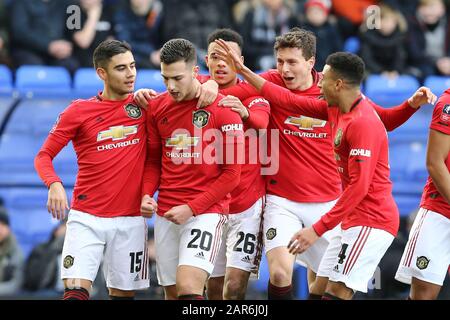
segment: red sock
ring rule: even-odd
[[[78,288],[68,289],[66,288],[64,292],[63,300],[89,300],[89,291],[83,288]]]

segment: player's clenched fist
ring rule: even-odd
[[[147,218],[151,218],[154,213],[157,212],[158,207],[157,203],[153,198],[148,195],[144,195],[141,202],[141,215]]]
[[[164,217],[168,220],[176,224],[184,224],[189,218],[193,216],[193,212],[189,206],[187,205],[179,205],[181,206],[176,206],[172,208],[164,214]]]

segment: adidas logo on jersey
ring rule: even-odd
[[[136,277],[134,279],[135,282],[138,281],[142,280],[141,279],[139,275],[140,274],[136,274]]]
[[[333,270],[333,271],[338,272],[339,272],[339,265],[336,265]]]
[[[248,255],[246,256],[245,257],[240,260],[247,263],[251,263],[251,260],[249,256]]]
[[[196,254],[195,257],[203,259],[205,259],[204,253],[202,252],[200,252]]]

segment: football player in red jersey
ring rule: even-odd
[[[415,220],[396,275],[397,280],[411,285],[409,300],[429,300],[436,299],[443,284],[450,262],[450,89],[447,89],[439,99],[435,107],[430,127],[427,154],[427,165],[429,176],[423,192],[419,213]]]
[[[146,144],[145,113],[133,100],[133,93],[136,74],[135,63],[131,49],[127,43],[114,40],[109,40],[101,43],[94,52],[93,60],[98,76],[104,81],[104,90],[89,100],[75,100],[61,114],[35,159],[35,167],[39,175],[49,189],[47,206],[53,217],[63,220],[68,207],[67,198],[62,182],[55,172],[52,161],[68,142],[72,141],[77,156],[78,170],[68,221],[62,256],[61,275],[65,286],[64,299],[88,300],[91,286],[97,274],[102,259],[105,277],[111,299],[133,299],[135,290],[147,288],[149,285],[146,243],[147,225],[140,213],[141,182],[144,169]]]
[[[207,280],[212,271],[222,240],[222,232],[229,210],[229,194],[239,183],[242,159],[233,155],[243,155],[244,140],[242,120],[238,114],[227,108],[218,107],[218,102],[223,96],[217,97],[213,103],[204,109],[198,109],[196,94],[201,84],[197,79],[196,52],[192,43],[183,39],[174,39],[165,43],[161,50],[161,73],[168,91],[148,101],[149,114],[147,124],[149,134],[147,159],[145,168],[143,194],[141,209],[144,216],[151,216],[156,210],[155,231],[156,257],[158,281],[164,287],[166,299],[203,299],[203,291]],[[157,205],[152,197],[159,189]]]
[[[224,41],[218,41],[224,50],[218,55],[231,59],[238,71],[270,101],[277,101],[284,105],[297,108],[300,113],[329,121],[332,128],[335,155],[344,190],[336,204],[311,227],[307,227],[297,232],[292,238],[288,246],[290,252],[295,254],[304,252],[319,239],[324,233],[337,227],[338,232],[333,236],[320,264],[318,274],[328,280],[324,298],[351,299],[355,291],[367,291],[367,284],[374,272],[376,267],[398,231],[398,211],[392,195],[392,185],[389,179],[388,148],[386,129],[375,111],[374,104],[361,95],[360,88],[364,73],[364,63],[358,56],[347,53],[336,53],[329,56],[323,71],[323,78],[318,85],[326,101],[299,96],[260,77],[244,66]],[[423,104],[434,102],[435,97],[428,88],[420,88],[404,105],[417,107]]]
[[[268,286],[268,299],[292,299],[292,276],[295,257],[289,254],[286,245],[294,233],[302,227],[309,227],[324,214],[333,207],[341,193],[341,182],[336,170],[332,142],[332,132],[330,124],[324,120],[306,116],[296,109],[285,105],[279,101],[271,101],[271,112],[268,130],[269,136],[274,131],[279,132],[279,150],[272,150],[271,156],[279,152],[279,171],[266,177],[267,200],[264,215],[265,250],[269,266],[270,280]],[[276,38],[274,47],[277,60],[277,69],[264,72],[260,75],[268,81],[288,89],[300,97],[317,97],[321,95],[318,84],[323,74],[314,70],[316,39],[312,32],[295,28]],[[330,230],[305,252],[296,257],[297,262],[308,265],[309,299],[320,299],[327,285],[327,279],[317,275],[320,262],[334,231]],[[417,110],[407,104],[394,108],[386,109],[374,106],[386,128],[391,131],[403,123]],[[260,93],[248,83],[240,83],[235,86],[222,90],[221,93],[233,95],[241,99]],[[293,177],[292,168],[304,173],[301,177]]]

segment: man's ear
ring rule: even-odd
[[[313,55],[308,61],[309,64],[311,69],[314,68],[315,62],[315,58]]]
[[[205,62],[207,67],[209,68],[209,58],[207,54],[205,57]]]
[[[105,81],[107,76],[106,70],[100,67],[96,69],[96,72],[99,77],[101,80]]]

